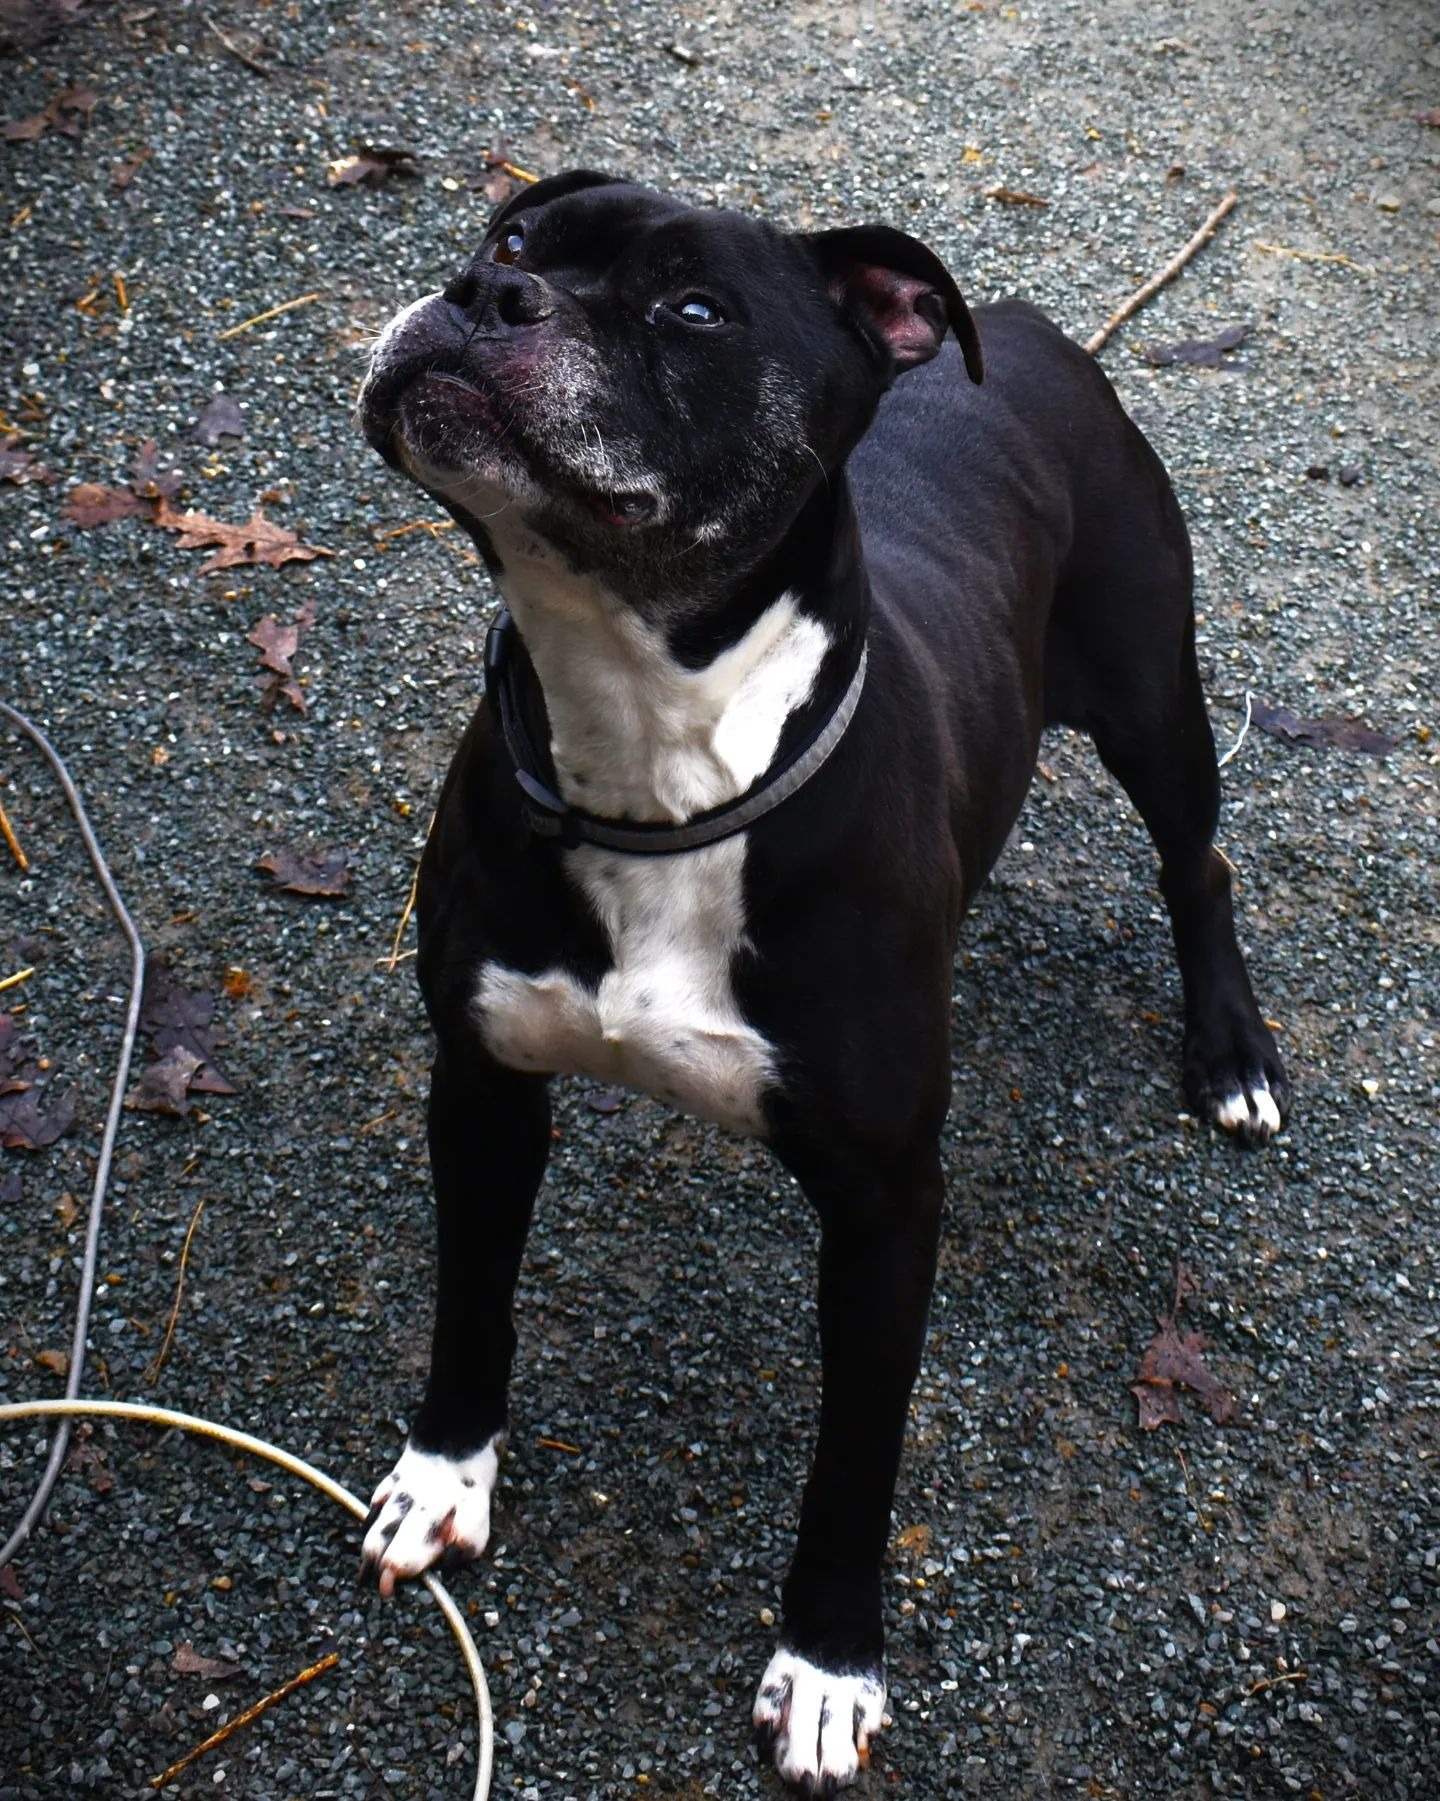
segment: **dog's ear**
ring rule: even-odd
[[[492,216],[486,228],[487,237],[504,221],[522,208],[535,207],[589,187],[620,184],[624,178],[593,170],[577,169],[559,173],[522,186],[519,191],[503,203]]]
[[[923,243],[891,227],[869,225],[811,234],[804,239],[819,262],[829,293],[870,341],[887,347],[895,369],[900,372],[935,357],[948,329],[955,331],[971,381],[983,381],[983,359],[978,332],[961,292],[940,259]]]

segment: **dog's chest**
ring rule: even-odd
[[[753,1135],[764,1134],[762,1095],[774,1078],[773,1050],[742,1016],[730,981],[733,961],[746,948],[743,897],[744,836],[679,856],[641,859],[585,848],[568,853],[569,872],[586,894],[605,931],[613,963],[597,982],[582,981],[559,966],[530,976],[493,961],[483,965],[474,1007],[490,1053],[507,1066],[534,1072],[575,1074],[638,1089],[676,1107]]]

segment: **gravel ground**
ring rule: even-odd
[[[180,1406],[274,1438],[366,1493],[397,1446],[424,1367],[430,1227],[421,1120],[428,1048],[409,966],[384,967],[443,765],[475,698],[488,590],[453,533],[409,532],[415,497],[364,450],[347,416],[366,335],[453,264],[487,209],[472,187],[494,143],[531,170],[595,163],[801,225],[884,217],[933,242],[973,297],[1024,292],[1083,337],[1177,248],[1228,186],[1242,197],[1218,241],[1104,352],[1106,367],[1172,467],[1197,539],[1202,650],[1219,737],[1236,737],[1247,688],[1304,716],[1357,714],[1398,741],[1385,760],[1249,735],[1228,769],[1226,827],[1255,974],[1296,1078],[1295,1116],[1278,1149],[1239,1156],[1179,1112],[1176,986],[1144,835],[1084,744],[1057,737],[1010,852],[968,926],[957,965],[951,1225],[888,1571],[892,1716],[863,1795],[1434,1797],[1440,1784],[1436,766],[1435,297],[1440,136],[1415,118],[1440,102],[1435,16],[1421,0],[1329,7],[1047,0],[774,5],[238,4],[96,4],[85,22],[2,66],[5,117],[33,114],[67,81],[99,96],[77,133],[0,145],[5,313],[0,406],[58,480],[0,487],[0,693],[44,723],[72,763],[144,935],[189,990],[216,994],[235,1093],[188,1121],[127,1113],[104,1241],[86,1390]],[[523,1282],[514,1434],[493,1559],[458,1579],[496,1691],[499,1797],[775,1796],[746,1724],[796,1512],[816,1399],[811,1225],[801,1199],[756,1147],[578,1086],[563,1093],[555,1158]],[[98,1427],[0,1594],[0,1796],[129,1795],[221,1722],[336,1644],[343,1662],[175,1783],[178,1796],[461,1796],[473,1779],[474,1729],[451,1640],[423,1593],[386,1605],[356,1587],[351,1523],[288,1478],[176,1435]],[[68,1343],[87,1188],[121,1023],[125,959],[48,774],[16,737],[0,733],[4,801],[34,865],[23,879],[0,849],[0,971],[36,969],[3,999],[78,1098],[78,1129],[49,1152],[0,1159],[0,1400],[56,1391],[42,1355]],[[77,532],[60,512],[75,483],[118,481],[151,437],[197,509],[242,520],[257,501],[333,558],[200,576],[200,556],[141,517]],[[1201,1283],[1190,1308],[1246,1421],[1138,1432],[1129,1386],[1180,1257]],[[347,846],[355,878],[339,901],[274,893],[252,867],[267,849]],[[308,710],[261,709],[252,626],[314,606],[295,661]],[[416,150],[420,178],[332,189],[325,167],[363,139]],[[37,1472],[42,1434],[9,1430],[0,1444],[0,1528],[19,1514]],[[1251,325],[1222,368],[1150,368],[1133,350]],[[246,433],[207,450],[186,434],[215,389],[245,407]],[[173,1349],[155,1376],[184,1239],[200,1204]],[[240,1667],[225,1681],[175,1671],[179,1644]],[[303,294],[307,304],[226,340],[226,328]]]

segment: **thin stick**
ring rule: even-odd
[[[22,871],[28,871],[30,866],[25,853],[19,842],[9,819],[2,804],[0,804],[0,833],[4,838],[11,852]]]
[[[272,74],[271,68],[248,53],[222,30],[208,14],[201,14],[203,21],[226,50],[246,66],[264,77],[269,78]]]
[[[153,1383],[167,1358],[171,1347],[183,1298],[187,1263],[192,1239],[205,1204],[203,1195],[195,1208],[183,1242],[178,1275],[177,1288],[162,1347],[146,1373],[147,1379]]]
[[[1253,1696],[1270,1688],[1286,1683],[1308,1680],[1308,1673],[1303,1671],[1292,1671],[1270,1678],[1262,1679],[1247,1690],[1247,1696]]]
[[[7,977],[0,979],[0,993],[29,980],[35,974],[34,967],[30,966],[19,970]]]
[[[1085,348],[1091,354],[1097,353],[1119,326],[1137,311],[1182,269],[1208,241],[1224,218],[1237,203],[1238,195],[1233,189],[1211,212],[1201,227],[1176,256],[1159,272],[1133,293],[1086,343]]]
[[[1346,254],[1303,250],[1279,244],[1257,240],[1254,247],[1263,253],[1305,261],[1329,263],[1353,268],[1362,273],[1372,275],[1377,272],[1372,268],[1358,263]]]
[[[504,159],[495,162],[490,166],[498,168],[515,179],[529,185],[537,183],[540,178],[537,174],[526,170]]]
[[[247,1709],[156,1777],[151,1778],[150,1786],[158,1791],[202,1755],[221,1744],[240,1728],[246,1725],[293,1692],[332,1668],[340,1661],[339,1652],[332,1652]]]
[[[314,291],[287,301],[242,321],[217,335],[217,341],[223,341],[247,331],[258,324],[314,301],[322,297],[320,291]]]

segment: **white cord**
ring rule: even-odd
[[[188,1414],[146,1404],[100,1400],[68,1398],[57,1400],[0,1404],[0,1423],[30,1418],[90,1416],[142,1421],[169,1428],[176,1428],[214,1439],[275,1464],[317,1487],[358,1519],[365,1520],[369,1510],[359,1498],[323,1472],[281,1448],[249,1434]],[[478,1767],[472,1801],[486,1801],[490,1791],[493,1761],[493,1716],[487,1682],[472,1635],[452,1598],[436,1576],[426,1573],[421,1579],[437,1601],[460,1646],[474,1688],[478,1723]]]
[[[57,1400],[0,1404],[0,1422],[30,1418],[57,1418],[62,1422],[52,1441],[46,1467],[21,1521],[0,1550],[0,1569],[7,1565],[42,1516],[62,1467],[70,1438],[69,1419],[82,1415],[146,1421],[214,1438],[276,1464],[316,1486],[363,1522],[369,1510],[358,1498],[322,1472],[267,1441],[191,1415],[145,1404],[79,1398],[97,1261],[103,1206],[139,1020],[145,969],[144,945],[121,897],[67,767],[43,733],[22,713],[0,700],[0,716],[30,738],[41,751],[60,782],[97,876],[132,950],[132,973],[125,1028],[97,1163],[85,1243],[65,1397]],[[456,1605],[437,1577],[427,1573],[423,1578],[460,1644],[475,1692],[479,1731],[477,1775],[472,1801],[485,1801],[490,1792],[493,1762],[493,1714],[484,1672],[472,1637]]]

